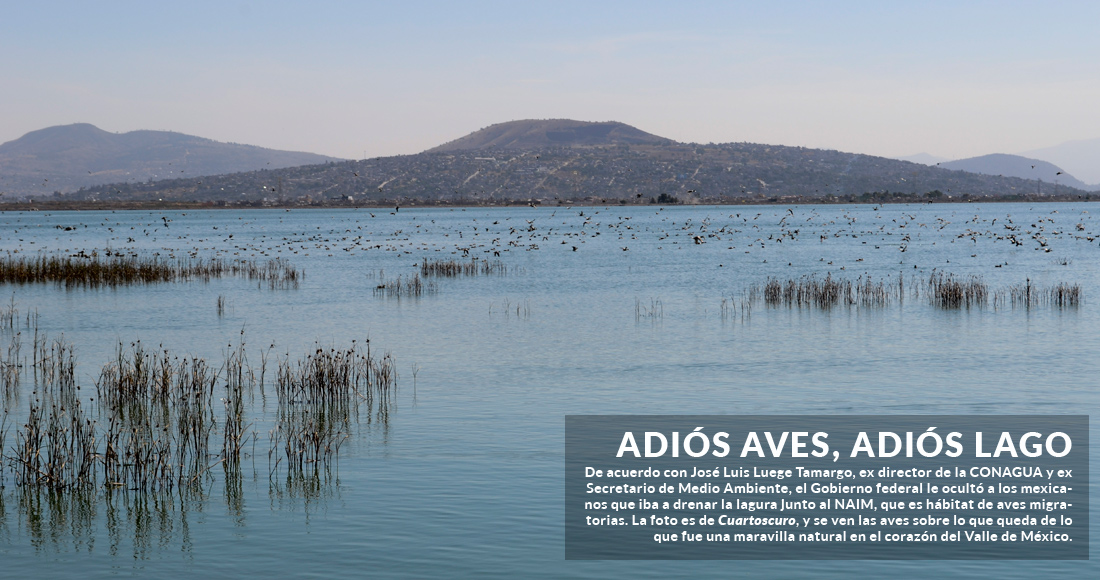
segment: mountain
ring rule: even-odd
[[[1023,152],[1022,155],[1050,162],[1062,167],[1079,178],[1089,183],[1100,185],[1100,138],[1096,139],[1071,141],[1050,147]]]
[[[879,157],[828,150],[749,143],[699,144],[673,142],[620,123],[586,123],[556,119],[552,121],[523,121],[496,125],[419,154],[164,181],[119,183],[94,187],[61,198],[78,203],[173,201],[234,205],[364,205],[545,203],[550,204],[587,203],[743,203],[815,201],[904,201],[1004,199],[1040,199],[1034,180],[957,171]],[[1057,194],[1066,199],[1087,198],[1089,193],[1061,185]],[[1041,191],[1049,200],[1050,188]]]
[[[954,170],[959,170],[988,175],[994,175],[1027,179],[1035,182],[1038,188],[1038,179],[1052,186],[1056,183],[1061,186],[1068,186],[1088,191],[1100,190],[1100,186],[1090,186],[1077,179],[1057,166],[1048,162],[1016,155],[1000,154],[992,154],[972,158],[940,163],[939,167]]]
[[[587,122],[563,119],[546,120],[524,120],[495,124],[426,151],[432,153],[485,149],[532,149],[550,147],[584,147],[621,145],[670,144],[671,140],[647,133],[624,123],[614,122]]]
[[[141,182],[184,176],[199,176],[324,163],[338,159],[315,154],[267,149],[255,146],[226,143],[168,131],[136,131],[118,134],[104,131],[90,124],[80,123],[33,131],[15,140],[0,144],[0,191],[7,196],[32,196],[75,191],[82,187],[119,182]]]
[[[894,158],[896,159],[931,166],[945,161],[949,161],[949,159],[932,155],[924,152],[907,156]]]

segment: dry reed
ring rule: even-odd
[[[419,297],[426,294],[433,294],[437,292],[438,288],[435,283],[430,281],[426,282],[422,280],[419,273],[409,276],[398,276],[394,279],[389,280],[381,279],[374,289],[375,296],[383,296],[392,298]]]
[[[304,275],[284,259],[278,258],[265,261],[209,259],[167,259],[155,257],[81,255],[67,256],[41,254],[33,257],[9,255],[0,259],[0,283],[20,284],[53,283],[66,288],[93,288],[199,280],[205,282],[215,278],[238,277],[267,284],[272,289],[296,288]]]
[[[501,260],[479,260],[475,258],[469,261],[451,260],[423,260],[420,265],[420,272],[421,276],[450,277],[485,275],[504,275],[508,270]]]
[[[941,272],[934,272],[927,282],[928,295],[933,305],[943,308],[952,309],[980,307],[985,305],[990,294],[987,286],[980,276],[956,277],[952,274],[945,274]]]
[[[996,307],[1029,307],[1048,306],[1058,308],[1073,308],[1083,301],[1080,285],[1061,282],[1049,287],[1037,287],[1029,279],[1024,283],[992,291],[979,275],[959,276],[934,270],[926,279],[914,278],[908,288],[900,273],[895,282],[889,279],[875,280],[866,274],[854,280],[834,278],[828,273],[823,280],[811,275],[783,280],[769,277],[764,284],[752,284],[737,298],[723,299],[721,305],[722,319],[729,320],[739,313],[743,321],[750,315],[753,305],[760,303],[773,307],[812,308],[827,310],[837,306],[868,308],[884,308],[895,302],[902,303],[907,296],[918,298],[923,295],[932,306],[946,310],[978,308],[991,304]],[[636,317],[643,311],[636,300]]]
[[[374,411],[380,421],[387,422],[396,387],[396,365],[388,353],[379,358],[372,357],[369,340],[363,353],[355,343],[346,350],[317,348],[314,353],[293,364],[286,360],[280,362],[275,387],[278,398],[278,421],[271,434],[269,457],[274,457],[273,472],[284,460],[289,470],[302,470],[308,465],[326,464],[336,456],[343,441],[349,436],[354,418],[358,417],[359,403],[367,403],[369,418]]]

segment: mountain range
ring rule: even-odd
[[[1022,152],[1020,155],[1053,163],[1061,167],[1078,178],[1087,182],[1100,185],[1100,138],[1095,139],[1071,141],[1054,146]]]
[[[1089,191],[1100,190],[1100,185],[1089,185],[1084,183],[1054,164],[1044,161],[1016,155],[1000,154],[991,154],[972,158],[938,163],[941,168],[967,171],[976,173],[1014,177],[1037,181],[1042,181],[1052,186],[1061,185]]]
[[[493,125],[417,154],[348,161],[315,155],[218,142],[176,133],[153,131],[112,134],[86,124],[48,128],[0,146],[0,190],[46,192],[58,202],[178,202],[226,205],[299,205],[435,203],[453,204],[536,203],[707,203],[834,200],[845,201],[907,201],[937,199],[1029,199],[1056,194],[1064,198],[1089,197],[1086,185],[1051,165],[1017,156],[993,155],[932,166],[887,158],[829,150],[747,143],[701,144],[675,142],[622,123],[553,119],[515,121]]]
[[[143,182],[186,176],[199,176],[324,163],[340,159],[309,153],[283,151],[218,141],[167,131],[134,131],[120,134],[108,132],[86,123],[43,128],[0,145],[0,191],[6,197],[47,195],[56,192],[68,193],[86,187],[110,183]]]
[[[1062,184],[1090,191],[1100,191],[1100,139],[1094,140],[1072,141],[1057,146],[1029,151],[1018,155],[1004,154],[992,154],[957,160],[939,157],[926,153],[922,153],[896,158],[901,160],[991,175],[1012,176]]]
[[[224,205],[330,205],[552,203],[725,203],[773,201],[899,201],[965,199],[1028,199],[1051,194],[1032,179],[1002,175],[987,175],[841,151],[747,143],[702,144],[680,143],[616,122],[596,123],[556,119],[514,121],[491,126],[418,154],[149,182],[131,182],[97,186],[60,197],[64,200],[88,202],[156,200]],[[1057,193],[1065,198],[1088,197],[1088,192],[1063,185]]]

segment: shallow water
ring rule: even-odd
[[[352,210],[0,213],[0,250],[7,252],[76,251],[288,259],[307,275],[298,289],[274,290],[238,279],[95,290],[0,286],[22,314],[37,310],[40,330],[75,344],[81,384],[91,386],[118,343],[136,340],[219,362],[243,332],[254,365],[263,349],[295,360],[319,344],[345,347],[354,339],[393,353],[401,375],[395,411],[386,423],[364,421],[342,450],[331,477],[308,488],[269,478],[266,439],[271,410],[258,396],[252,414],[258,439],[239,488],[212,482],[199,497],[156,497],[98,492],[90,498],[52,497],[7,483],[0,506],[0,555],[11,577],[239,575],[434,577],[851,577],[1086,577],[1099,571],[1091,562],[573,562],[564,560],[563,435],[565,414],[1091,414],[1097,407],[1100,259],[1091,203],[890,206],[632,207]],[[910,286],[935,271],[980,276],[994,290],[1029,280],[1040,286],[1063,281],[1080,284],[1086,301],[1072,309],[993,307],[943,311],[912,295],[885,308],[739,308],[743,291],[772,277],[887,278]],[[376,296],[378,281],[414,273],[420,260],[468,256],[503,261],[507,274],[438,280],[438,292],[415,299]],[[223,317],[215,310],[218,295],[228,301]]]

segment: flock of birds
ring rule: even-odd
[[[1086,205],[1031,205],[1022,216],[1003,211],[1010,206],[991,204],[978,208],[953,205],[909,206],[694,207],[583,207],[427,209],[408,211],[371,209],[341,210],[322,215],[315,210],[241,211],[8,213],[1,218],[0,249],[9,253],[53,251],[127,255],[152,254],[171,257],[312,258],[389,252],[416,259],[446,256],[496,258],[519,252],[585,252],[614,250],[620,252],[703,251],[724,267],[745,259],[796,261],[811,256],[839,270],[874,261],[898,263],[915,247],[926,249],[939,245],[969,243],[972,249],[961,255],[976,258],[993,246],[1053,253],[1056,240],[1092,245],[1100,237]],[[1001,249],[994,267],[1004,267]],[[794,255],[785,248],[801,247]]]

